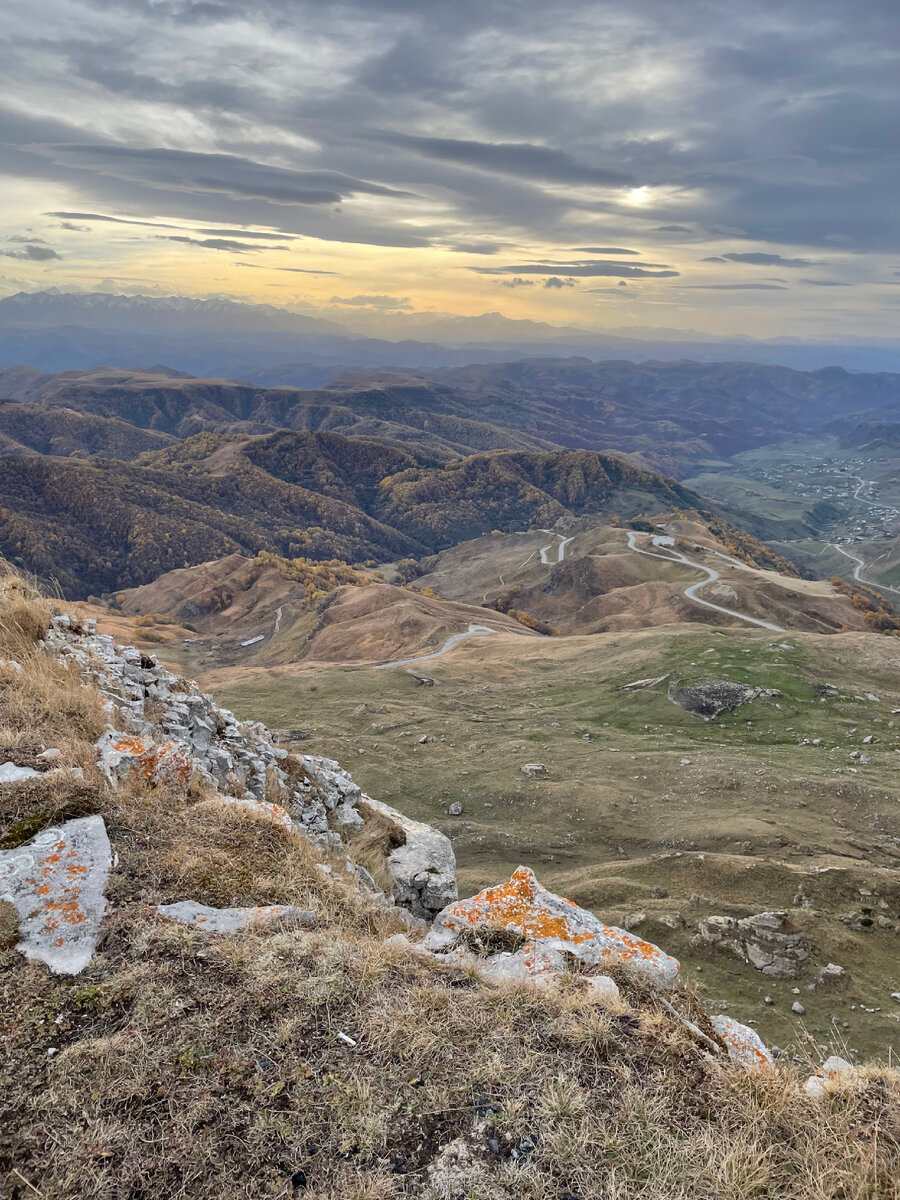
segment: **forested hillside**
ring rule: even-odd
[[[40,576],[54,578],[68,595],[98,594],[148,582],[163,572],[239,552],[254,555],[262,550],[295,558],[383,561],[429,553],[495,528],[511,531],[552,522],[569,513],[613,511],[627,515],[702,504],[701,499],[682,487],[611,456],[585,451],[526,454],[511,452],[472,456],[438,466],[382,444],[333,434],[278,434],[267,438],[235,440],[203,434],[131,463],[103,459],[68,461],[36,456],[0,458],[0,553]]]

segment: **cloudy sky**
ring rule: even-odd
[[[45,288],[226,296],[345,313],[441,311],[474,314],[489,311],[588,328],[646,325],[763,336],[894,335],[900,297],[900,119],[900,19],[896,0],[359,0],[254,0],[31,0],[5,6],[0,87],[0,294]]]

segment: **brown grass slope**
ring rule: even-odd
[[[405,587],[386,584],[371,573],[357,572],[343,564],[281,559],[264,554],[254,559],[234,554],[209,563],[165,573],[151,583],[117,594],[117,606],[126,616],[154,623],[133,625],[132,638],[145,630],[166,629],[167,623],[187,624],[205,664],[210,668],[234,663],[273,666],[309,659],[326,662],[373,663],[433,653],[453,634],[464,632],[474,623],[502,632],[524,635],[526,631],[511,616],[422,594]],[[244,649],[240,642],[260,636],[264,640]],[[109,618],[102,612],[101,625]]]
[[[9,1200],[38,1196],[64,1200],[246,1199],[379,1200],[415,1196],[428,1200],[558,1200],[593,1197],[652,1200],[781,1198],[795,1200],[895,1199],[900,1193],[900,1107],[896,1074],[873,1068],[820,1103],[802,1096],[793,1067],[757,1074],[724,1069],[646,986],[622,974],[622,1001],[598,1004],[574,981],[566,990],[480,986],[473,976],[438,967],[402,946],[384,945],[391,921],[321,865],[307,844],[267,823],[208,809],[200,795],[142,789],[109,795],[89,765],[75,797],[54,782],[0,787],[0,846],[11,846],[73,811],[102,813],[117,857],[99,951],[80,977],[55,977],[17,953],[15,928],[6,921],[0,956],[0,1001],[5,1020],[0,1048],[4,1117],[0,1130],[0,1186]],[[37,639],[46,623],[46,605],[14,580],[0,588],[0,651],[23,665],[0,685],[0,724],[15,732],[27,718],[32,746],[56,742],[61,729],[54,708],[22,701],[47,669]],[[159,920],[153,906],[186,894],[211,904],[288,902],[317,909],[319,928],[213,937]],[[66,727],[85,746],[95,734],[99,698],[72,679],[63,696],[79,699]],[[672,998],[709,1035],[709,1020],[688,990]],[[63,762],[80,762],[78,749],[66,746]]]

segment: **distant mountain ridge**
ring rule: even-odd
[[[145,364],[164,361],[179,370],[207,376],[236,376],[268,385],[270,371],[281,371],[280,383],[314,387],[345,367],[438,368],[566,352],[594,359],[696,359],[703,362],[730,360],[775,363],[804,371],[834,364],[853,370],[900,370],[900,343],[849,339],[843,343],[760,341],[640,327],[594,331],[509,318],[493,311],[476,317],[442,313],[396,313],[391,319],[352,308],[322,310],[322,315],[226,299],[116,295],[111,293],[66,293],[53,291],[20,293],[0,299],[0,364],[26,363],[45,370],[87,369],[110,363]]]

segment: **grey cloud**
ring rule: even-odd
[[[709,256],[699,260],[705,262],[710,262],[723,263],[728,262],[726,258],[719,256]]]
[[[677,285],[680,290],[726,290],[783,291],[790,290],[782,285],[763,283],[753,283],[739,284],[693,284]]]
[[[512,280],[501,280],[501,286],[511,289],[523,287],[532,287],[536,286],[535,280],[527,280],[516,275]]]
[[[730,253],[723,256],[726,261],[754,265],[776,266],[797,268],[813,266],[813,263],[808,260],[800,258],[785,258],[776,253],[752,252],[744,253]]]
[[[76,224],[70,221],[61,221],[59,228],[69,231],[86,232],[93,232],[90,226]]]
[[[267,266],[257,263],[250,263],[238,261],[233,264],[238,267],[272,271],[328,276],[340,276],[340,272],[307,268],[274,266]]]
[[[476,267],[470,269],[482,274],[549,275],[561,275],[568,277],[610,276],[628,278],[665,278],[678,276],[680,272],[671,269],[667,270],[659,269],[664,264],[637,264],[587,260],[578,262],[548,262],[530,263],[499,267]]]
[[[55,211],[50,211],[43,215],[58,218],[63,218],[71,220],[90,220],[94,221],[154,228],[160,228],[173,229],[178,227],[171,224],[116,217],[94,213]]]
[[[820,287],[851,287],[855,285],[848,282],[836,280],[822,280],[802,278],[801,282],[806,285]]]
[[[143,149],[114,144],[70,144],[34,148],[36,153],[45,154],[55,161],[141,183],[202,193],[220,192],[231,196],[266,200],[278,204],[333,205],[348,197],[360,194],[410,199],[412,193],[367,182],[334,171],[298,171],[272,166],[235,155],[202,153],[153,147]]]
[[[0,250],[0,256],[17,260],[39,262],[54,260],[60,260],[61,256],[53,249],[44,245],[34,245],[28,244],[21,250]]]
[[[811,247],[851,246],[859,255],[900,253],[896,46],[896,0],[760,0],[743,7],[706,0],[634,0],[625,7],[582,0],[457,0],[452,6],[427,0],[343,0],[338,4],[292,1],[84,0],[48,23],[40,0],[16,15],[32,34],[5,48],[4,77],[18,107],[0,115],[3,172],[41,183],[49,200],[141,217],[149,227],[171,219],[200,237],[263,241],[255,229],[272,226],[282,235],[402,247],[437,245],[472,254],[492,243],[509,254],[566,256],[574,243],[613,240],[700,245],[740,245],[785,269],[816,258]],[[367,182],[407,197],[392,206],[357,186]],[[621,188],[649,186],[648,204],[629,207]],[[52,119],[17,97],[43,96]],[[773,263],[733,256],[726,261],[764,267]],[[567,265],[544,263],[558,278],[568,277]],[[657,82],[647,65],[665,64],[665,79]],[[557,247],[551,251],[509,249],[513,245]],[[114,130],[126,146],[103,142]],[[101,220],[75,214],[61,220]]]
[[[258,252],[264,250],[271,250],[286,251],[285,247],[276,247],[255,245],[234,240],[215,238],[199,239],[188,236],[174,235],[156,235],[157,240],[162,240],[225,252]]]
[[[446,243],[446,248],[455,252],[477,254],[492,255],[510,247],[508,242],[476,242],[454,241]]]
[[[581,246],[573,248],[572,252],[592,254],[593,255],[639,255],[640,252],[635,250],[616,247],[591,247]]]
[[[619,186],[632,182],[632,178],[620,170],[593,166],[580,162],[571,155],[556,148],[526,143],[501,143],[449,138],[427,137],[385,132],[369,135],[375,140],[445,162],[454,163],[471,169],[484,170],[547,182],[574,184],[593,184]]]
[[[275,241],[297,241],[296,235],[243,230],[244,229],[201,229],[196,231],[204,236],[215,237],[223,237],[246,238]]]
[[[14,243],[22,243],[46,245],[46,240],[41,238],[23,235],[12,235],[6,238],[6,241]]]
[[[554,276],[547,279],[543,285],[544,289],[555,289],[572,288],[576,286],[574,279],[568,278],[562,278]]]

